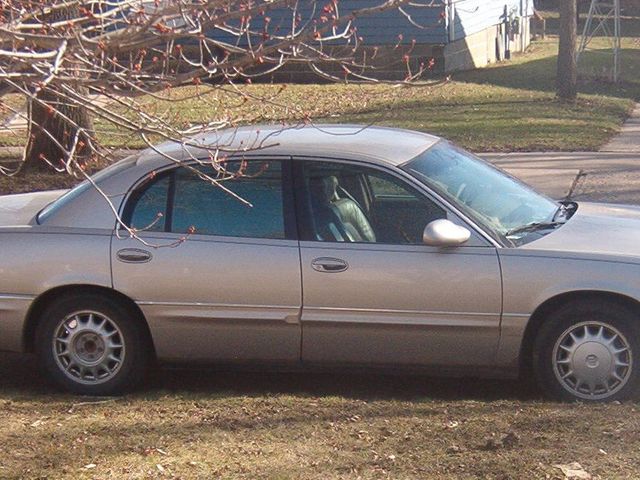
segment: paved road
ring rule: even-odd
[[[496,165],[508,171],[556,199],[564,198],[573,188],[572,199],[585,200],[614,203],[640,204],[640,153],[596,152],[545,152],[539,153],[488,154],[483,156]]]
[[[573,199],[618,203],[640,204],[640,104],[638,104],[630,118],[623,125],[619,135],[615,137],[598,152],[554,152],[532,153],[490,154],[482,155],[488,160],[556,199],[562,199],[571,194]],[[0,161],[4,158],[17,158],[22,154],[20,149],[3,147],[0,152]],[[120,158],[129,152],[117,151],[113,155]]]

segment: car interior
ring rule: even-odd
[[[425,226],[433,220],[446,217],[446,212],[432,201],[394,177],[376,170],[344,165],[330,165],[327,169],[324,165],[320,168],[313,166],[305,168],[305,183],[307,198],[313,240],[332,242],[354,242],[400,244],[422,244],[422,236]]]

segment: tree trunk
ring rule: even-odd
[[[559,30],[559,47],[557,63],[557,75],[556,79],[557,95],[560,99],[568,101],[575,101],[577,93],[576,35],[577,33],[576,14],[576,0],[561,0],[559,3],[560,19]]]
[[[55,138],[67,151],[72,147],[77,131],[76,127],[61,116],[58,112],[66,116],[81,128],[86,130],[90,134],[80,134],[76,150],[76,159],[82,163],[88,159],[90,154],[90,145],[93,140],[93,123],[85,108],[68,105],[57,98],[55,94],[48,90],[44,90],[38,93],[37,98],[48,104],[46,107],[34,101],[29,113],[30,133],[28,140],[26,160],[21,169],[24,172],[50,170],[49,162],[58,168],[66,159],[65,153],[51,138]]]
[[[50,170],[49,162],[58,168],[66,159],[64,150],[68,151],[72,146],[79,127],[89,133],[80,135],[79,142],[76,149],[76,159],[82,163],[88,159],[90,154],[90,145],[93,141],[94,134],[93,123],[87,110],[82,107],[68,105],[63,98],[58,98],[55,92],[55,84],[51,84],[51,89],[43,89],[37,95],[37,99],[44,101],[46,105],[33,101],[29,112],[29,135],[27,146],[25,162],[21,168],[22,172]],[[78,17],[79,8],[76,4],[68,8],[58,10],[49,16],[48,20],[52,22]],[[58,146],[51,138],[55,138],[64,149]],[[73,123],[66,120],[63,115],[69,118]],[[68,64],[68,72],[73,71]],[[76,89],[86,95],[81,89]]]

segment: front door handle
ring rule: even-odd
[[[145,250],[134,248],[126,248],[119,250],[116,254],[117,258],[121,261],[125,263],[144,263],[149,262],[152,258],[152,254]]]
[[[336,273],[345,271],[348,267],[348,263],[343,260],[335,258],[325,257],[321,257],[313,260],[311,264],[312,268],[316,271],[326,273]]]

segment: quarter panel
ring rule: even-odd
[[[87,284],[111,287],[111,273],[109,256],[110,236],[108,231],[103,234],[61,233],[47,233],[35,227],[29,231],[0,234],[0,244],[2,248],[2,257],[0,261],[0,293],[30,295],[36,295],[55,287],[72,284]]]
[[[12,351],[17,352],[23,350],[23,330],[24,320],[34,297],[29,295],[12,295],[0,294],[0,351]]]
[[[24,324],[27,312],[34,299],[42,293],[53,288],[66,285],[83,284],[111,287],[111,273],[109,257],[110,231],[102,234],[64,233],[51,233],[40,227],[34,227],[0,232],[0,245],[3,253],[0,259],[0,350],[22,351]]]

